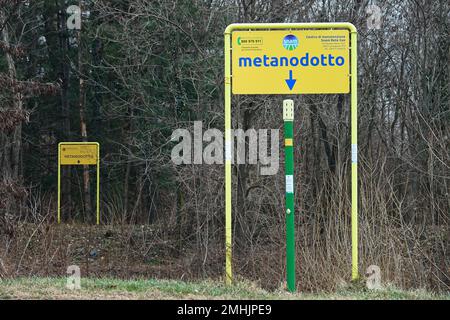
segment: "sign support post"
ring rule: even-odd
[[[231,284],[233,279],[232,274],[232,228],[231,197],[231,159],[232,155],[231,146],[231,74],[231,63],[230,59],[231,47],[231,32],[225,34],[225,94],[224,92],[225,100],[225,178],[225,238],[226,260],[226,283]]]
[[[96,184],[96,191],[97,189],[96,196],[96,224],[99,225],[100,223],[100,214],[99,210],[100,206],[100,197],[99,193],[100,187],[100,147],[98,143],[97,146],[97,157]]]
[[[60,154],[60,147],[58,144],[58,167],[57,186],[57,198],[57,221],[59,225],[61,221],[61,173]]]
[[[100,213],[99,209],[100,203],[100,196],[99,192],[100,188],[100,145],[96,142],[62,142],[58,144],[58,165],[57,198],[57,221],[59,225],[61,222],[61,165],[96,165],[96,224],[100,225]]]
[[[291,292],[295,292],[296,288],[295,279],[296,265],[295,242],[295,232],[294,217],[295,213],[294,206],[294,150],[293,146],[294,136],[293,131],[294,109],[294,105],[293,100],[283,100],[283,112],[285,144],[285,187],[286,215],[286,249],[287,283],[287,289]]]
[[[351,187],[351,211],[352,243],[352,280],[356,280],[359,278],[358,269],[358,164],[357,131],[358,133],[357,124],[357,32],[354,27],[350,30],[351,36],[351,151],[351,178],[352,182]]]
[[[232,159],[231,140],[231,94],[342,94],[351,93],[351,206],[352,271],[352,280],[358,280],[358,227],[357,136],[357,31],[353,23],[343,23],[256,23],[232,24],[227,27],[224,33],[225,78],[224,83],[225,149],[225,217],[226,283],[231,284],[233,279],[232,272],[232,216],[231,163]]]

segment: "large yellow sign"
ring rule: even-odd
[[[98,158],[98,143],[81,143],[77,144],[71,143],[59,143],[60,165],[96,165]]]
[[[232,74],[231,81],[233,94],[309,94],[350,93],[349,30],[291,30],[245,31],[237,30],[232,32]]]

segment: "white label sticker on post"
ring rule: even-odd
[[[352,144],[351,147],[351,153],[352,163],[357,163],[357,157],[358,159],[357,154],[358,156],[357,148],[357,144]]]
[[[228,161],[232,161],[232,149],[231,142],[230,140],[226,140],[225,143],[225,160]]]
[[[293,175],[286,175],[286,193],[293,193],[294,191]]]

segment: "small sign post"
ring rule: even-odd
[[[285,180],[286,222],[286,251],[287,287],[288,291],[295,292],[296,288],[295,272],[296,268],[295,269],[296,262],[295,247],[294,204],[294,150],[293,146],[294,138],[293,131],[294,109],[294,101],[288,99],[283,101],[283,112],[285,144]]]
[[[62,142],[58,144],[58,202],[57,215],[58,225],[61,221],[61,165],[97,165],[96,196],[96,224],[100,224],[99,205],[99,200],[100,178],[99,174],[100,170],[100,162],[99,164],[100,156],[100,145],[96,142]]]

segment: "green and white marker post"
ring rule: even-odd
[[[286,202],[286,254],[287,276],[287,290],[294,293],[296,289],[295,272],[295,239],[294,216],[294,158],[293,137],[294,104],[293,100],[288,99],[283,101],[283,112],[285,143],[285,160]]]

